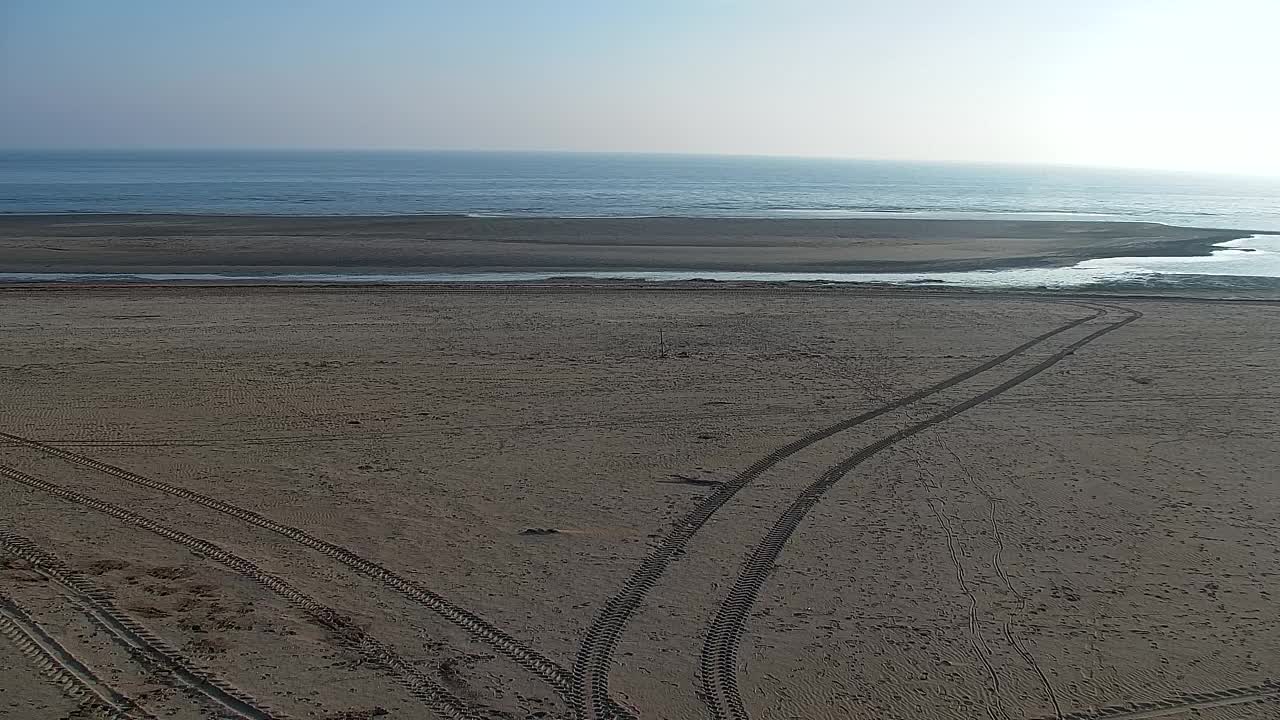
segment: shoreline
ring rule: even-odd
[[[623,218],[481,218],[452,215],[342,216],[70,214],[0,215],[0,273],[147,274],[379,274],[517,272],[571,275],[586,272],[663,272],[911,273],[1070,267],[1078,262],[1105,257],[1190,257],[1208,255],[1217,243],[1266,233],[1171,226],[1156,223],[1031,220],[965,220],[882,218],[835,219]]]
[[[901,297],[971,299],[1000,298],[1145,301],[1274,305],[1280,303],[1280,282],[1263,286],[1228,284],[1217,286],[1179,285],[1148,285],[1125,283],[1056,288],[1036,287],[983,287],[933,283],[827,282],[811,281],[630,280],[566,276],[543,280],[474,282],[368,283],[253,281],[211,281],[207,280],[107,282],[96,280],[69,282],[0,282],[0,294],[98,293],[148,296],[157,293],[182,297],[234,295],[244,293],[271,295],[282,294],[361,295],[593,295],[602,293],[713,294],[790,294],[847,295],[853,297]]]
[[[822,214],[829,211],[815,209],[810,216],[802,211],[773,215],[586,214],[572,215],[463,212],[312,213],[180,212],[87,211],[65,210],[44,212],[0,210],[0,224],[9,219],[37,221],[46,218],[144,221],[148,219],[271,221],[396,221],[652,221],[781,222],[830,222],[834,223],[876,221],[981,223],[1099,224],[1156,226],[1196,231],[1280,235],[1280,229],[1252,229],[1178,224],[1154,220],[1118,219],[1112,215],[1063,211],[928,211],[860,210],[840,215]]]

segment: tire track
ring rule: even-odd
[[[971,643],[975,652],[984,666],[991,681],[991,687],[984,686],[984,701],[986,713],[991,720],[1007,719],[1008,715],[1000,698],[1000,678],[990,660],[991,652],[982,634],[978,613],[977,597],[968,586],[958,550],[956,537],[946,516],[939,508],[939,502],[929,498],[928,503],[937,518],[945,534],[950,558],[956,570],[957,579],[962,592],[969,600],[968,624]]]
[[[1046,689],[1055,712],[1053,720],[1064,720],[1060,704],[1055,690],[1033,654],[1026,648],[1016,634],[1011,621],[1007,620],[1002,624],[1005,636],[1010,645],[1036,673],[1042,685]]]
[[[1221,707],[1273,701],[1280,698],[1280,681],[1269,680],[1260,684],[1217,691],[1188,692],[1174,698],[1143,702],[1134,702],[1123,705],[1110,706],[1095,710],[1071,712],[1060,716],[1062,720],[1145,720]],[[1054,720],[1049,717],[1040,720]]]
[[[118,609],[108,594],[97,587],[81,574],[72,570],[60,559],[42,550],[28,539],[0,527],[0,549],[29,563],[31,569],[54,583],[118,644],[162,674],[218,705],[225,711],[248,720],[272,720],[283,716],[273,713],[249,696],[207,670],[191,662],[140,623]]]
[[[651,551],[627,580],[622,590],[609,599],[584,636],[574,665],[572,701],[577,718],[618,718],[609,700],[608,677],[617,647],[624,629],[656,583],[705,523],[736,494],[763,473],[787,458],[825,439],[959,384],[1022,354],[1036,345],[1103,315],[1107,310],[1091,307],[1093,314],[1061,325],[977,366],[892,402],[803,436],[761,458],[703,500],[667,533],[658,547]]]
[[[366,633],[348,618],[305,595],[281,579],[262,570],[255,564],[207,541],[167,527],[114,505],[75,492],[36,478],[4,465],[0,465],[0,476],[30,488],[91,509],[152,533],[185,547],[193,553],[223,565],[269,590],[303,611],[309,619],[333,633],[341,643],[377,666],[391,671],[399,683],[412,695],[423,702],[439,716],[452,719],[479,720],[479,716],[446,689],[422,674],[410,663],[393,650]]]
[[[1015,588],[1003,566],[1003,556],[1005,546],[999,522],[998,514],[1000,501],[992,494],[988,488],[975,477],[951,446],[945,440],[940,443],[954,459],[957,467],[962,471],[969,482],[987,502],[989,507],[989,519],[996,547],[992,557],[992,566],[1005,588],[1019,603],[1019,616],[1026,617],[1027,598]],[[1054,709],[1056,720],[1063,720],[1061,707],[1055,689],[1033,654],[1025,646],[1018,637],[1011,620],[1006,618],[1003,624],[1004,635],[1009,644],[1037,675]]]
[[[0,634],[6,637],[53,682],[62,688],[67,695],[79,701],[82,708],[92,708],[113,719],[132,720],[141,718],[155,720],[154,716],[137,706],[135,702],[106,685],[87,667],[46,632],[6,595],[0,592]]]
[[[381,583],[420,605],[425,607],[464,631],[472,638],[495,649],[549,685],[566,700],[570,697],[571,682],[569,674],[555,662],[535,651],[474,613],[456,605],[438,594],[346,548],[316,537],[299,528],[281,523],[244,508],[183,488],[150,478],[65,449],[0,431],[0,440],[37,450],[80,466],[86,467],[127,482],[190,501],[260,528],[271,531],[307,548],[317,551],[351,568],[361,575]]]
[[[1032,652],[1028,650],[1019,637],[1011,620],[1006,619],[1003,624],[1004,635],[1010,645],[1036,674],[1054,709],[1056,720],[1063,720],[1062,710],[1055,689]],[[1007,589],[1019,601],[1019,613],[1025,617],[1027,598],[1014,588],[1001,563],[1004,546],[998,523],[998,504],[989,498],[991,515],[990,519],[997,546],[993,561],[994,568]]]
[[[779,518],[743,566],[735,583],[710,626],[704,643],[701,662],[705,692],[703,698],[715,720],[744,720],[749,717],[743,704],[737,681],[738,653],[748,615],[783,548],[808,512],[826,492],[853,469],[888,447],[922,432],[993,398],[1031,379],[1070,356],[1078,349],[1140,318],[1142,314],[1135,310],[1124,309],[1128,316],[1104,327],[1068,345],[1025,371],[971,398],[872,443],[829,469],[803,491]]]

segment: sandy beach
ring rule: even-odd
[[[0,720],[1280,720],[1280,106],[1273,88],[1280,2],[891,3],[849,2],[306,3],[0,2],[0,558]]]
[[[705,270],[837,272],[885,272],[960,271],[1016,267],[1059,267],[1098,257],[1207,255],[1214,243],[1246,237],[1250,232],[1181,228],[1151,223],[872,219],[828,220],[661,218],[605,219],[473,218],[438,216],[362,217],[267,217],[128,215],[0,215],[0,272],[85,272],[238,273],[339,272],[398,273],[441,271]]]
[[[0,646],[0,717],[355,718],[954,718],[1271,718],[1279,711],[1280,630],[1274,620],[1280,560],[1277,304],[760,287],[723,291],[622,286],[603,288],[310,289],[218,288],[10,289],[0,294],[5,382],[0,387]]]

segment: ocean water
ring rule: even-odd
[[[1250,178],[1069,168],[949,165],[783,158],[539,153],[387,152],[97,152],[0,152],[0,213],[174,213],[327,215],[458,214],[493,216],[877,217],[1129,220],[1280,233],[1280,179]],[[1127,285],[1137,287],[1229,286],[1280,289],[1280,235],[1260,235],[1227,243],[1206,256],[1189,258],[1100,258],[1069,267],[950,273],[744,273],[693,271],[576,273],[601,278],[927,283],[977,287],[1054,288]],[[4,273],[0,264],[0,282],[129,281],[418,282],[541,280],[549,273],[490,273],[255,275],[86,275]]]
[[[1069,168],[949,165],[783,158],[542,153],[385,152],[20,152],[0,151],[0,213],[187,213],[312,215],[349,214],[372,215],[435,213],[484,215],[587,216],[814,217],[901,216],[913,217],[1132,220],[1221,228],[1280,232],[1280,180]]]

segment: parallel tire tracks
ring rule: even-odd
[[[100,589],[81,574],[69,568],[58,558],[46,552],[26,538],[0,528],[0,549],[28,562],[31,568],[55,584],[116,642],[128,650],[133,655],[172,680],[217,704],[224,711],[249,720],[270,720],[281,717],[213,673],[193,663],[141,624],[117,608],[110,595]]]
[[[68,651],[33,620],[7,596],[0,592],[0,634],[7,638],[53,682],[62,688],[67,695],[79,701],[82,708],[91,708],[114,720],[155,719],[152,715],[138,707],[135,702],[109,687],[95,675],[93,671]]]
[[[953,458],[957,467],[965,476],[968,481],[987,502],[989,509],[989,520],[995,544],[991,562],[994,570],[1009,594],[1018,600],[1018,614],[1025,616],[1028,598],[1015,588],[1003,565],[1003,555],[1006,548],[999,521],[999,506],[1001,502],[968,468],[950,445],[943,441],[942,445]],[[1036,674],[1054,709],[1056,720],[1062,720],[1062,711],[1055,689],[1032,652],[1018,638],[1012,619],[1006,618],[1003,623],[1004,636],[1009,644]]]
[[[984,687],[984,697],[987,715],[992,720],[1008,719],[1008,714],[1004,709],[1000,698],[1001,686],[999,675],[990,660],[991,652],[981,631],[981,626],[978,615],[978,604],[977,597],[970,588],[966,580],[956,538],[946,514],[939,507],[940,503],[931,499],[927,502],[939,521],[945,535],[949,554],[956,571],[958,585],[969,602],[968,623],[971,643],[975,652],[986,670],[991,682],[990,687]]]
[[[1101,316],[1106,310],[1093,308],[1092,314],[1057,327],[977,366],[892,402],[810,433],[774,450],[722,485],[675,525],[626,581],[622,590],[609,599],[584,636],[575,662],[572,701],[578,718],[603,718],[624,717],[609,698],[608,678],[618,644],[625,628],[654,586],[706,522],[735,495],[759,476],[785,459],[825,439],[947,389],[995,367],[1053,337]]]
[[[281,523],[244,508],[183,488],[150,478],[65,449],[0,431],[0,441],[31,448],[125,481],[190,501],[282,536],[298,544],[326,555],[346,565],[362,575],[379,582],[426,608],[463,630],[474,639],[495,649],[548,684],[564,698],[569,698],[571,683],[569,674],[555,662],[533,650],[477,615],[456,605],[438,594],[346,548],[316,537],[298,528]]]
[[[1019,638],[1011,620],[1006,619],[1003,624],[1004,633],[1010,645],[1034,671],[1045,690],[1054,709],[1056,720],[1063,720],[1061,707],[1055,689],[1034,655],[1026,647]],[[1002,564],[1002,555],[1005,548],[998,521],[998,503],[993,497],[987,496],[990,507],[990,521],[996,543],[996,548],[993,558],[993,566],[1008,592],[1018,599],[1019,605],[1019,612],[1025,614],[1028,599],[1014,587]]]
[[[1045,688],[1055,712],[1054,720],[1064,720],[1057,694],[1052,684],[1034,656],[1019,639],[1011,621],[1005,619],[1003,626],[1005,636],[1009,644],[1035,672],[1043,687]]]
[[[748,615],[783,548],[809,511],[829,489],[856,467],[888,447],[946,421],[1031,379],[1070,356],[1078,349],[1138,319],[1142,313],[1126,309],[1128,316],[1104,327],[1070,344],[1028,369],[985,391],[868,445],[826,471],[803,491],[779,518],[743,566],[738,577],[710,626],[703,647],[701,665],[705,690],[704,699],[714,720],[745,720],[749,717],[740,694],[737,677],[739,647]]]
[[[307,596],[283,580],[260,569],[257,565],[210,542],[170,528],[124,509],[44,481],[0,464],[0,476],[30,488],[91,509],[152,533],[185,547],[191,552],[219,563],[255,582],[299,608],[314,622],[332,632],[339,641],[375,665],[390,670],[397,680],[411,695],[420,700],[442,718],[478,720],[479,716],[445,688],[426,676],[392,649],[366,633],[346,617]]]

